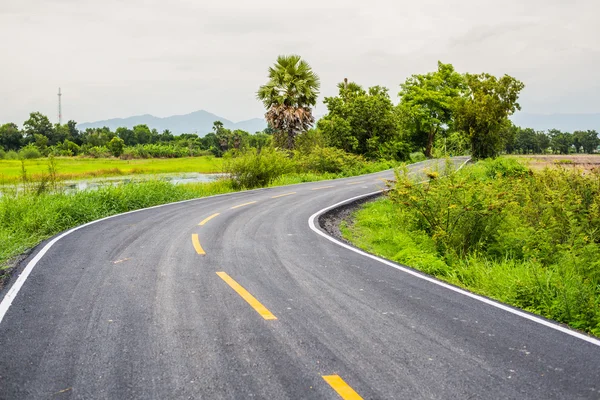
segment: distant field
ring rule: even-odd
[[[95,177],[102,177],[137,174],[147,174],[189,172],[208,173],[217,173],[222,172],[222,159],[209,156],[198,157],[161,159],[142,159],[136,160],[102,159],[62,157],[56,158],[58,175],[60,179],[81,179]],[[21,162],[17,160],[0,160],[0,184],[13,182],[21,179]],[[28,177],[34,179],[39,178],[44,174],[48,174],[48,159],[42,157],[41,159],[25,160],[25,166]]]
[[[600,168],[600,154],[571,154],[569,155],[514,155],[508,156],[516,158],[527,163],[529,167],[535,170],[540,170],[549,167],[553,167],[560,166],[568,168],[575,168],[583,170],[585,172]]]

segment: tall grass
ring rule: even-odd
[[[211,156],[203,156],[201,157],[191,157],[172,159],[139,159],[133,160],[81,158],[71,157],[56,157],[56,174],[59,179],[79,179],[136,174],[179,173],[191,172],[208,173],[217,173],[222,172],[222,159]],[[21,160],[0,160],[0,180],[6,183],[17,182],[21,180]],[[26,160],[25,164],[29,175],[33,180],[40,179],[43,174],[47,173],[48,158]]]
[[[430,182],[418,186],[403,172],[397,173],[397,184],[387,198],[367,205],[356,213],[354,225],[343,227],[343,234],[360,247],[418,269],[465,288],[600,336],[600,172],[584,175],[577,171],[556,168],[534,173],[514,160],[499,159],[480,162],[443,179],[430,172]]]
[[[128,211],[166,203],[224,193],[232,192],[233,188],[230,181],[222,180],[213,182],[183,185],[175,185],[160,181],[148,181],[117,186],[108,186],[95,190],[77,192],[73,194],[59,193],[44,193],[38,194],[34,191],[5,193],[0,198],[0,267],[5,266],[8,260],[34,246],[43,240],[59,232],[93,220]]]

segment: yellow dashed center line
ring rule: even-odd
[[[199,255],[204,255],[206,254],[199,242],[198,234],[192,234],[192,242],[194,247],[196,251]]]
[[[231,207],[231,209],[234,209],[245,206],[256,203],[258,201],[253,201],[251,202],[250,202],[238,205]]]
[[[216,272],[217,275],[222,279],[236,292],[252,307],[266,320],[276,320],[277,318],[264,306],[254,297],[245,289],[240,285],[225,272]]]
[[[336,375],[321,376],[340,396],[343,400],[362,400],[362,397],[351,388],[340,376]]]
[[[313,190],[317,190],[331,188],[336,187],[334,186],[323,186],[325,187],[321,187],[310,189]]]
[[[364,181],[361,181],[357,182],[347,183],[347,185],[352,185],[364,183]]]
[[[206,218],[199,223],[200,226],[202,226],[206,224],[207,222],[216,217],[219,215],[220,215],[220,213],[216,213]]]
[[[291,195],[296,194],[296,192],[292,192],[284,194],[283,194],[270,197],[273,199],[277,198]]]

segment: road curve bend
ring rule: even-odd
[[[0,399],[237,399],[241,398],[298,399],[492,399],[600,399],[600,344],[516,313],[393,264],[342,247],[310,229],[308,218],[333,204],[384,188],[382,179],[393,177],[390,171],[358,177],[229,194],[142,210],[94,222],[39,246],[23,264],[22,276],[1,293],[4,312],[0,325]],[[435,164],[435,160],[409,166],[414,173]],[[457,157],[453,162],[460,166],[466,159]]]

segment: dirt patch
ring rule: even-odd
[[[371,195],[343,205],[330,210],[319,216],[318,221],[319,226],[329,234],[337,239],[348,243],[342,236],[340,229],[341,221],[351,222],[351,217],[354,211],[361,207],[364,204],[376,200],[385,194],[381,192]]]
[[[558,167],[574,169],[578,169],[585,173],[589,173],[595,170],[600,170],[600,154],[597,155],[593,154],[572,154],[570,155],[526,155],[510,156],[527,163],[530,168],[534,170],[541,170],[547,168],[554,168]]]

